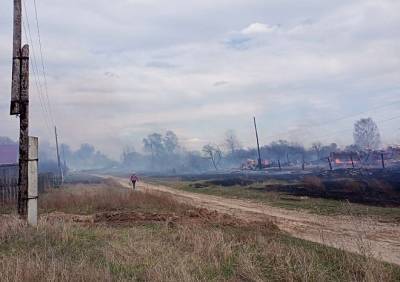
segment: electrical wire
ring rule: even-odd
[[[45,125],[49,131],[49,133],[51,132],[51,128],[48,117],[47,118],[48,113],[45,105],[43,99],[41,82],[39,78],[37,65],[36,60],[36,56],[34,47],[32,43],[32,38],[31,33],[28,37],[27,31],[27,29],[29,33],[29,22],[25,22],[24,18],[22,21],[25,38],[28,43],[30,43],[31,48],[32,52],[32,70],[36,88],[39,99],[40,104]],[[27,19],[28,21],[28,16]],[[28,29],[27,27],[28,24]]]
[[[46,96],[48,105],[49,113],[54,125],[56,124],[52,110],[52,109],[48,92],[47,75],[45,67],[45,63],[44,60],[42,43],[40,29],[39,25],[38,12],[37,7],[36,0],[33,1],[34,7],[36,23],[37,32],[38,38],[40,55],[42,70],[44,81],[45,94]]]
[[[23,23],[24,31],[27,42],[30,42],[32,53],[32,70],[34,75],[35,81],[36,86],[43,117],[47,128],[49,132],[49,136],[51,137],[53,133],[52,128],[56,127],[55,126],[55,121],[54,117],[52,113],[50,101],[48,93],[47,81],[43,58],[43,54],[41,41],[40,36],[40,30],[38,22],[36,2],[35,5],[35,11],[36,25],[40,48],[39,46],[43,80],[43,84],[40,78],[41,73],[40,73],[37,61],[36,50],[32,36],[31,28],[28,13],[28,8],[25,0],[23,0],[23,4],[24,12],[26,20],[23,19]],[[45,94],[43,94],[43,89],[45,89]]]
[[[357,112],[359,113],[354,113],[333,119],[325,122],[317,123],[312,123],[307,125],[301,126],[301,127],[294,130],[289,130],[274,134],[274,135],[270,136],[270,138],[275,139],[273,138],[284,136],[288,134],[291,134],[297,131],[302,131],[310,128],[326,126],[333,123],[344,120],[364,114],[377,111],[377,110],[395,105],[400,103],[400,100],[392,102],[389,104],[384,104],[370,109],[365,111]]]

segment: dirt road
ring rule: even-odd
[[[187,203],[197,207],[200,207],[232,215],[243,220],[260,221],[272,220],[281,230],[295,237],[311,241],[357,253],[372,255],[378,259],[400,265],[400,224],[382,222],[371,219],[362,219],[349,216],[322,216],[300,211],[287,210],[245,200],[231,199],[209,195],[186,192],[164,186],[145,183],[140,183],[138,187],[139,190],[150,192],[163,192],[171,195],[179,201]],[[131,188],[126,179],[113,178],[126,188]]]

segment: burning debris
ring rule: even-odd
[[[347,151],[337,152],[333,152],[330,154],[330,158],[333,162],[336,168],[375,168],[382,167],[382,168],[399,166],[400,162],[400,148],[394,147],[390,147],[384,150],[373,151],[345,152]]]

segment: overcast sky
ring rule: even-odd
[[[341,144],[351,143],[353,122],[360,117],[373,117],[379,125],[384,143],[388,144],[400,141],[400,1],[396,0],[273,0],[116,0],[112,1],[98,0],[36,0],[47,73],[48,90],[54,117],[59,128],[62,141],[75,146],[85,142],[92,143],[111,156],[117,157],[124,145],[132,144],[140,151],[142,138],[153,131],[174,130],[187,148],[197,149],[209,141],[222,142],[225,130],[234,129],[245,146],[254,146],[252,122],[253,114],[258,118],[261,142],[265,144],[277,139],[286,139],[307,144],[316,140]],[[19,120],[8,115],[10,94],[12,31],[12,0],[0,0],[0,134],[17,138]],[[36,86],[33,77],[31,83],[32,134],[47,140],[50,134],[43,117]],[[34,17],[33,0],[26,0],[34,51],[39,54]]]

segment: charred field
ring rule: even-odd
[[[161,176],[152,178],[161,180],[189,182],[192,188],[203,188],[215,186],[224,187],[231,187],[235,186],[244,187],[258,191],[271,192],[281,192],[289,195],[322,198],[337,200],[346,200],[350,202],[380,206],[392,207],[400,205],[400,170],[373,170],[339,169],[341,170],[313,172],[306,174],[289,171],[286,173],[225,173],[196,175],[174,176]]]
[[[365,170],[340,169],[331,171],[316,171],[305,173],[301,171],[284,171],[240,173],[222,173],[195,175],[173,176],[151,176],[150,181],[165,184],[175,188],[201,193],[237,198],[242,198],[264,202],[280,207],[292,209],[305,209],[313,212],[327,214],[341,214],[346,210],[344,206],[351,204],[357,213],[387,216],[396,221],[400,219],[400,170]]]

